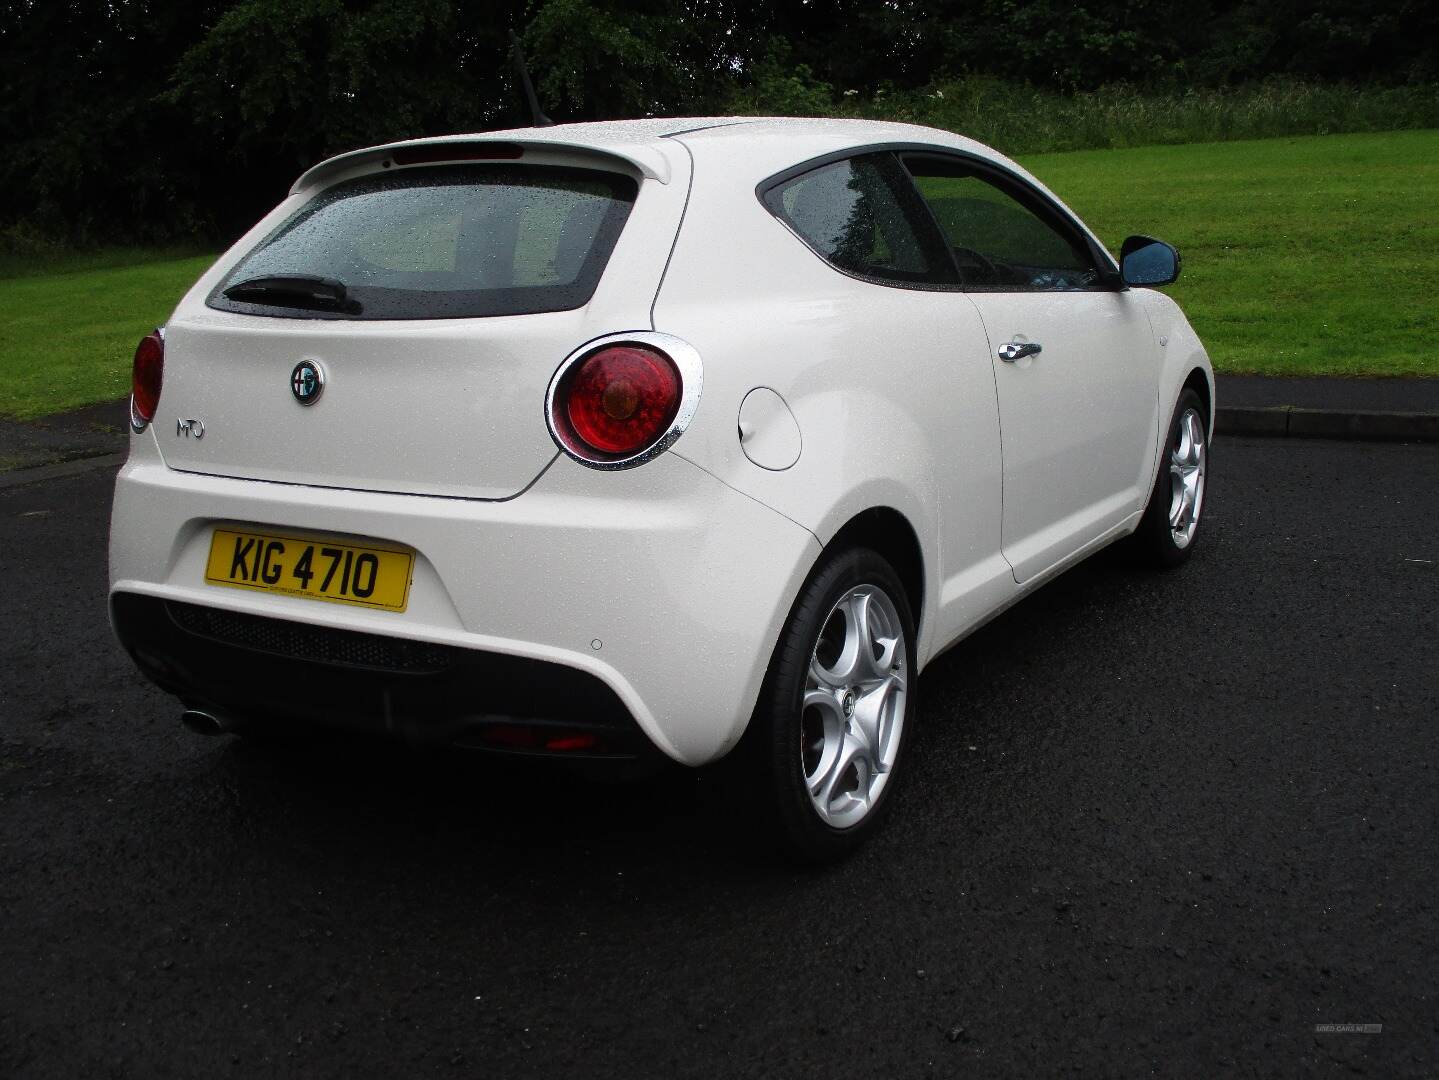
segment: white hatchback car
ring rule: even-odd
[[[517,753],[588,759],[659,755],[695,767],[737,753],[754,793],[793,850],[817,859],[841,854],[878,825],[914,726],[918,672],[941,651],[1066,567],[1123,536],[1153,563],[1176,565],[1193,549],[1202,507],[1214,385],[1206,353],[1176,303],[1152,288],[1178,276],[1178,254],[1147,236],[1126,240],[1119,263],[1056,197],[1015,163],[968,139],[925,127],[861,121],[721,118],[583,124],[404,142],[340,155],[305,172],[281,204],[214,264],[135,354],[131,456],[118,476],[110,547],[114,630],[144,673],[183,701],[190,726],[212,732],[320,723]]]

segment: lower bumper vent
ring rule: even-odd
[[[442,671],[449,663],[448,649],[421,642],[284,621],[171,601],[166,606],[172,619],[182,630],[210,640],[273,655],[315,662],[389,671],[422,673]]]

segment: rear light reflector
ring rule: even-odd
[[[556,736],[545,739],[544,749],[551,752],[572,752],[593,751],[601,747],[601,741],[598,736],[590,733],[577,733],[568,735]]]
[[[134,355],[132,367],[131,428],[137,433],[144,431],[156,414],[163,381],[164,347],[164,329],[158,329],[141,339]]]
[[[535,753],[609,753],[609,748],[598,733],[593,732],[517,724],[498,724],[486,728],[481,737],[482,742],[494,748]]]
[[[698,355],[685,343],[667,335],[641,332],[631,335],[617,336],[594,343],[568,358],[552,380],[547,400],[547,419],[557,443],[574,459],[597,468],[621,468],[642,463],[667,448],[684,431],[698,402],[700,370]]]

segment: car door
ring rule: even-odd
[[[1158,350],[1142,303],[1119,284],[1081,229],[1051,200],[1021,178],[984,162],[962,157],[929,153],[904,155],[905,164],[954,253],[966,292],[978,309],[988,333],[1000,414],[1003,463],[1002,548],[1021,584],[1110,531],[1142,507],[1148,489],[1157,428]]]
[[[766,207],[848,282],[831,272],[813,277],[785,269],[781,280],[747,279],[746,289],[759,289],[764,298],[747,302],[752,315],[759,314],[772,347],[802,355],[814,350],[818,334],[837,336],[837,353],[853,358],[849,365],[832,365],[821,380],[793,386],[788,393],[804,432],[804,456],[797,469],[820,469],[809,486],[817,498],[829,498],[823,477],[840,467],[854,477],[878,468],[914,486],[932,519],[915,521],[918,530],[931,529],[937,548],[936,573],[941,602],[926,614],[935,637],[944,643],[1009,598],[1016,586],[999,546],[1002,487],[998,416],[986,332],[978,311],[959,290],[958,272],[923,203],[894,154],[879,151],[812,162],[771,179],[761,195]],[[728,320],[730,309],[709,288],[702,302]],[[833,423],[835,401],[844,401],[847,423]],[[783,335],[791,324],[800,337],[787,347]],[[771,301],[779,311],[768,319],[761,314]]]

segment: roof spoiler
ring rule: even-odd
[[[659,149],[640,144],[618,147],[599,147],[577,140],[554,138],[533,128],[479,135],[445,136],[400,142],[362,149],[335,156],[312,167],[297,179],[288,193],[292,196],[330,181],[339,173],[368,164],[378,164],[388,160],[401,165],[438,162],[521,159],[525,150],[568,150],[594,156],[617,158],[633,166],[646,178],[668,185],[671,175],[671,166]]]

